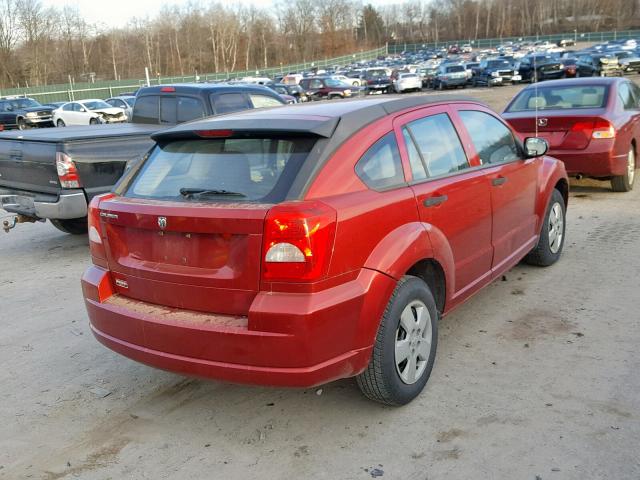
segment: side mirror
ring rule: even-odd
[[[80,112],[86,112],[87,110],[83,107],[81,107],[80,110]]]
[[[549,147],[547,141],[541,138],[535,137],[530,137],[525,139],[524,145],[525,149],[525,153],[528,158],[538,157],[543,155],[547,152]]]

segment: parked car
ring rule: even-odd
[[[597,54],[585,54],[578,57],[576,66],[577,70],[576,76],[580,77],[603,76],[619,76],[623,75],[623,71],[616,57],[612,55],[596,53]]]
[[[473,70],[478,67],[479,67],[480,63],[481,62],[468,62],[464,64],[466,76],[467,78],[467,83],[472,83],[473,75]]]
[[[612,53],[617,59],[620,66],[624,74],[640,73],[640,57],[636,51],[632,50],[627,50],[623,51],[620,51]]]
[[[330,76],[332,77],[331,78],[353,86],[359,87],[362,85],[363,81],[358,77],[349,77],[345,75],[335,74]]]
[[[396,93],[401,93],[411,91],[418,91],[422,90],[422,81],[419,75],[415,73],[399,72],[396,77],[393,81],[393,88]]]
[[[455,88],[460,87],[465,88],[467,83],[467,76],[464,65],[456,64],[443,64],[438,67],[439,68],[433,81],[433,88],[441,90],[449,88]]]
[[[154,145],[149,136],[156,127],[125,124],[105,126],[109,133],[108,139],[100,127],[87,126],[70,129],[45,129],[20,132],[3,132],[0,136],[0,207],[8,212],[18,214],[21,223],[49,219],[54,226],[65,233],[87,234],[87,203],[96,195],[108,192],[121,176],[128,164],[137,160]]]
[[[565,163],[566,169],[571,176],[610,180],[614,191],[623,192],[633,189],[635,177],[637,150],[640,140],[640,88],[634,83],[624,78],[582,78],[569,80],[548,82],[544,85],[523,89],[506,107],[503,116],[522,137],[537,134],[548,141],[550,146],[549,154]]]
[[[123,123],[127,121],[127,117],[124,109],[113,107],[104,101],[97,99],[89,99],[80,101],[68,102],[57,109],[53,111],[53,122],[57,127],[61,127],[77,125],[93,125],[102,124]]]
[[[277,83],[274,83],[265,85],[277,93],[281,95],[286,95],[294,97],[296,100],[296,102],[305,102],[309,100],[304,90],[297,84],[293,85],[289,84]]]
[[[6,97],[0,99],[0,123],[5,129],[16,128],[20,130],[36,127],[49,127],[53,126],[52,117],[53,108],[42,105],[38,102],[30,98],[22,97]]]
[[[522,58],[519,65],[519,73],[523,81],[529,81],[533,83],[545,80],[563,78],[564,74],[563,64],[559,60],[548,55],[529,55]]]
[[[139,90],[134,106],[132,123],[115,125],[102,125],[75,128],[6,133],[0,134],[0,208],[19,215],[20,222],[50,219],[57,228],[68,233],[86,234],[87,201],[97,194],[109,191],[121,176],[124,169],[144,155],[152,144],[150,135],[166,126],[214,115],[261,107],[283,106],[284,102],[280,96],[266,87],[241,85],[187,84],[146,87]]]
[[[513,84],[518,82],[522,79],[517,70],[515,70],[509,61],[505,59],[485,59],[480,62],[479,66],[473,69],[472,82],[473,86],[482,85],[491,86],[509,83]]]
[[[364,73],[364,79],[366,82],[366,86],[369,92],[389,93],[391,86],[390,71],[385,68],[369,68]]]
[[[282,106],[286,103],[278,94],[269,88],[260,85],[238,84],[180,84],[176,85],[153,86],[141,88],[137,94],[133,112],[132,122],[137,123],[164,125],[173,125],[207,116],[223,114],[247,109]]]
[[[119,96],[117,97],[110,97],[104,101],[113,107],[120,108],[124,110],[127,118],[130,122],[133,114],[133,109],[135,102],[136,96]]]
[[[307,387],[354,375],[367,398],[391,405],[406,404],[420,393],[429,378],[435,357],[439,319],[523,259],[540,266],[556,263],[563,249],[568,182],[561,162],[543,155],[547,143],[532,137],[521,144],[499,116],[480,103],[428,96],[415,96],[323,104],[312,103],[196,121],[154,134],[157,146],[125,175],[114,191],[91,201],[89,239],[92,263],[81,280],[92,332],[107,347],[143,363],[179,373],[244,383]]]
[[[316,100],[325,98],[329,100],[339,98],[349,98],[359,93],[360,88],[340,81],[330,77],[313,77],[302,79],[299,84],[309,99]]]
[[[560,60],[564,73],[564,78],[575,78],[577,75],[577,60],[574,58],[562,58]]]
[[[567,38],[563,39],[562,39],[556,43],[560,47],[566,47],[573,46],[575,45],[575,41],[574,39]]]

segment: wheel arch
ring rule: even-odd
[[[542,166],[540,172],[539,181],[538,198],[536,204],[536,214],[538,218],[537,230],[538,234],[540,233],[548,204],[552,194],[555,189],[559,190],[565,201],[565,207],[568,205],[569,189],[568,177],[564,165],[559,161],[550,157],[544,157]]]

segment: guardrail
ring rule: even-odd
[[[554,43],[564,39],[571,39],[577,42],[603,42],[613,40],[619,40],[631,38],[640,38],[640,30],[611,31],[603,32],[581,32],[574,30],[569,32],[545,35],[506,37],[487,39],[480,39],[474,40],[469,38],[456,40],[450,40],[439,42],[409,43],[404,43],[400,42],[387,45],[389,54],[395,54],[403,52],[414,52],[426,49],[435,49],[451,45],[456,45],[470,44],[474,48],[482,49],[495,47],[506,42],[521,42],[526,41],[530,42],[541,41],[546,41]]]
[[[24,88],[0,89],[0,96],[8,96],[15,95],[32,97],[43,103],[59,101],[69,101],[93,98],[106,98],[134,90],[146,84],[146,80],[138,79],[117,81],[83,82]],[[272,76],[307,70],[313,68],[321,68],[338,65],[343,66],[354,62],[371,60],[387,53],[386,47],[365,51],[360,51],[349,55],[294,64],[255,70],[245,71],[223,72],[204,74],[195,73],[188,76],[160,76],[149,79],[152,85],[162,84],[216,81],[241,78],[251,76]]]

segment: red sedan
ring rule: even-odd
[[[547,143],[531,137],[522,145],[502,119],[482,104],[435,97],[383,98],[338,103],[306,104],[229,115],[193,122],[154,135],[157,144],[147,157],[128,171],[113,192],[93,199],[88,217],[92,264],[81,281],[92,330],[99,341],[115,351],[146,364],[181,373],[236,382],[309,387],[353,375],[367,397],[390,405],[406,404],[424,388],[435,360],[439,319],[522,260],[545,267],[557,261],[563,249],[568,182],[562,163],[544,155]]]
[[[540,85],[531,85],[521,91],[509,104],[502,116],[523,137],[536,135],[547,140],[550,146],[549,154],[563,161],[569,175],[577,177],[589,177],[605,180],[610,180],[614,191],[623,192],[631,190],[634,184],[638,146],[640,139],[640,88],[630,80],[623,78],[581,78],[569,80],[550,81]]]

